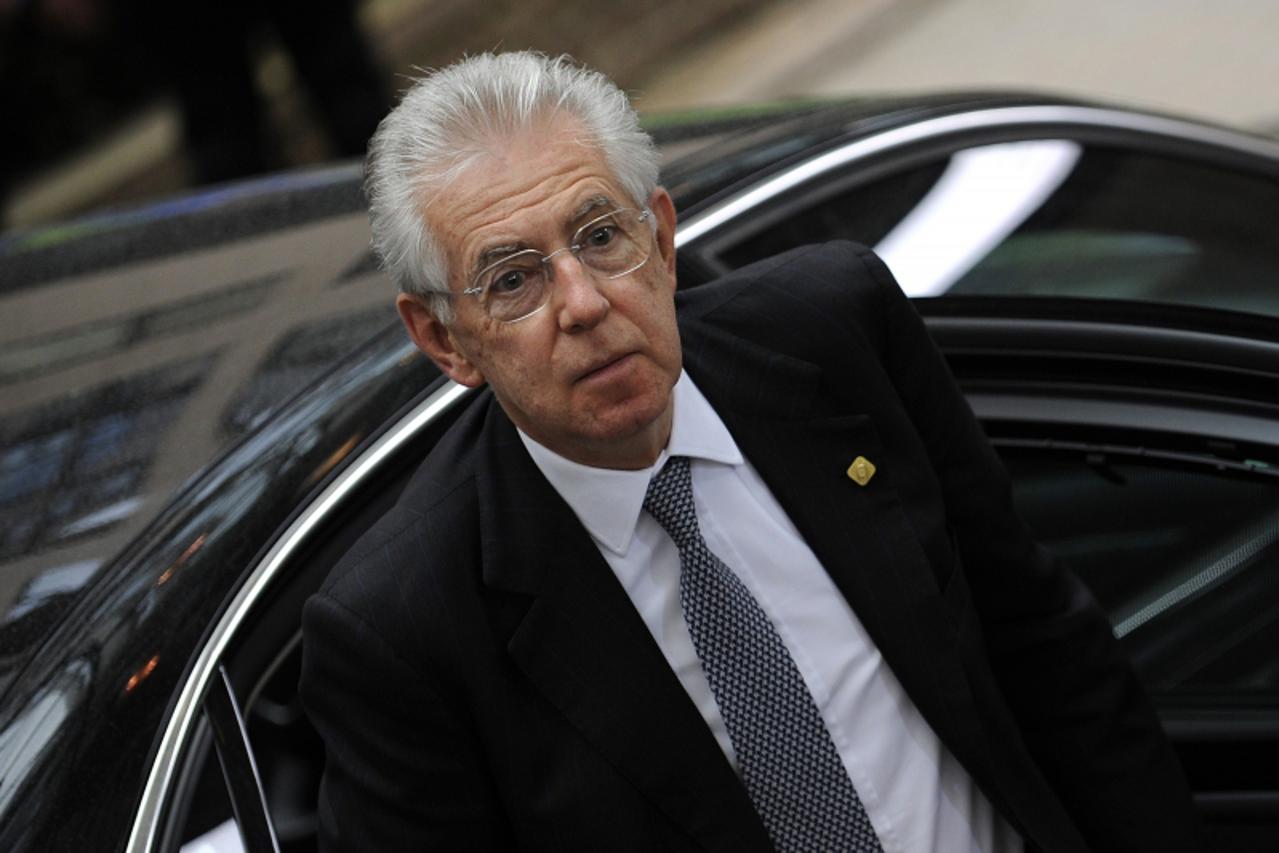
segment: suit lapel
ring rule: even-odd
[[[489,437],[477,471],[485,584],[491,589],[531,596],[531,603],[509,626],[508,650],[514,663],[615,768],[672,820],[708,849],[767,850],[768,840],[744,789],[616,578],[572,512],[533,464],[509,422],[493,405],[485,435]]]

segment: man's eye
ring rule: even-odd
[[[527,271],[519,269],[512,269],[499,272],[491,281],[488,288],[491,295],[500,297],[512,295],[519,292],[522,287],[526,284],[528,277]]]
[[[606,246],[614,240],[617,230],[616,225],[600,225],[591,229],[584,242],[587,247],[599,247]]]

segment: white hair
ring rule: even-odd
[[[365,190],[369,203],[373,247],[381,263],[403,292],[424,296],[440,322],[451,323],[453,315],[448,292],[448,270],[442,245],[426,224],[425,211],[433,196],[481,156],[559,111],[575,119],[603,155],[616,180],[637,207],[643,207],[658,183],[658,154],[650,137],[640,128],[638,118],[624,93],[602,73],[578,66],[567,55],[553,58],[534,51],[474,55],[415,80],[396,108],[383,119],[371,141],[366,162]]]

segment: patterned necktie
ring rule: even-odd
[[[684,618],[730,737],[740,767],[743,783],[778,851],[882,851],[879,840],[798,669],[772,623],[741,580],[709,550],[701,534],[694,509],[689,458],[675,456],[670,459],[649,485],[643,506],[675,541],[681,560],[679,591]]]

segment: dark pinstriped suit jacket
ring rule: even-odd
[[[1006,477],[918,318],[878,259],[850,243],[791,251],[679,296],[685,366],[832,576],[921,712],[990,798],[1032,846],[1051,851],[1195,849],[1196,826],[1182,777],[1150,708],[1089,594],[1032,541],[1012,510]],[[511,424],[487,392],[472,405],[417,472],[398,503],[341,562],[305,609],[302,698],[328,748],[320,805],[323,850],[509,849],[552,850],[767,850],[769,842],[735,774],[594,544],[528,457]],[[879,470],[864,488],[844,474],[856,455],[867,456]]]

